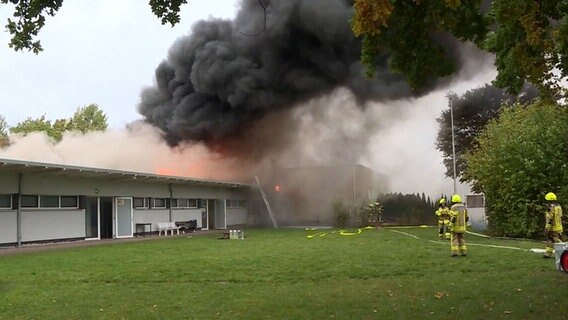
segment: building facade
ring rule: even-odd
[[[99,239],[132,237],[138,233],[156,231],[158,223],[196,220],[198,229],[225,229],[231,226],[248,224],[248,198],[250,186],[248,184],[167,176],[125,171],[61,165],[6,159],[0,159],[0,245],[19,245],[30,242],[55,241],[74,239]]]

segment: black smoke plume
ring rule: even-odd
[[[369,100],[395,99],[412,96],[412,92],[403,78],[388,71],[386,56],[378,59],[376,79],[365,79],[360,61],[360,40],[355,39],[350,29],[349,21],[353,12],[351,1],[339,0],[265,0],[267,16],[256,0],[244,0],[234,21],[214,19],[200,22],[193,26],[191,34],[178,40],[170,49],[168,57],[156,70],[156,86],[144,89],[138,109],[148,122],[157,126],[165,132],[168,141],[174,145],[185,140],[199,140],[213,144],[228,137],[235,139],[256,121],[270,113],[295,106],[301,103],[330,93],[335,89],[343,87],[351,91],[359,104]],[[258,33],[258,36],[245,36]]]

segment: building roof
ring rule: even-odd
[[[99,178],[103,177],[122,178],[126,180],[138,180],[144,182],[160,182],[176,184],[186,184],[206,186],[220,186],[236,188],[251,186],[245,183],[232,182],[203,179],[198,179],[186,177],[162,175],[139,172],[99,168],[67,165],[20,160],[0,158],[0,172],[37,173],[53,173],[65,176],[82,177],[95,177]]]

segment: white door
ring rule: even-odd
[[[215,200],[215,228],[218,229],[226,229],[226,200]]]
[[[122,197],[116,197],[115,200],[115,238],[124,238],[133,237],[133,223],[132,198]]]

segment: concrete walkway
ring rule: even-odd
[[[190,237],[217,234],[221,237],[223,230],[209,230],[205,231],[199,231],[177,235],[177,234],[165,236],[152,235],[146,236],[138,236],[131,238],[112,239],[90,240],[81,240],[46,243],[28,244],[24,244],[20,247],[10,246],[4,247],[0,247],[0,257],[10,255],[31,253],[52,250],[59,250],[68,248],[85,247],[100,245],[113,244],[132,242],[148,241],[171,238],[174,237]]]

